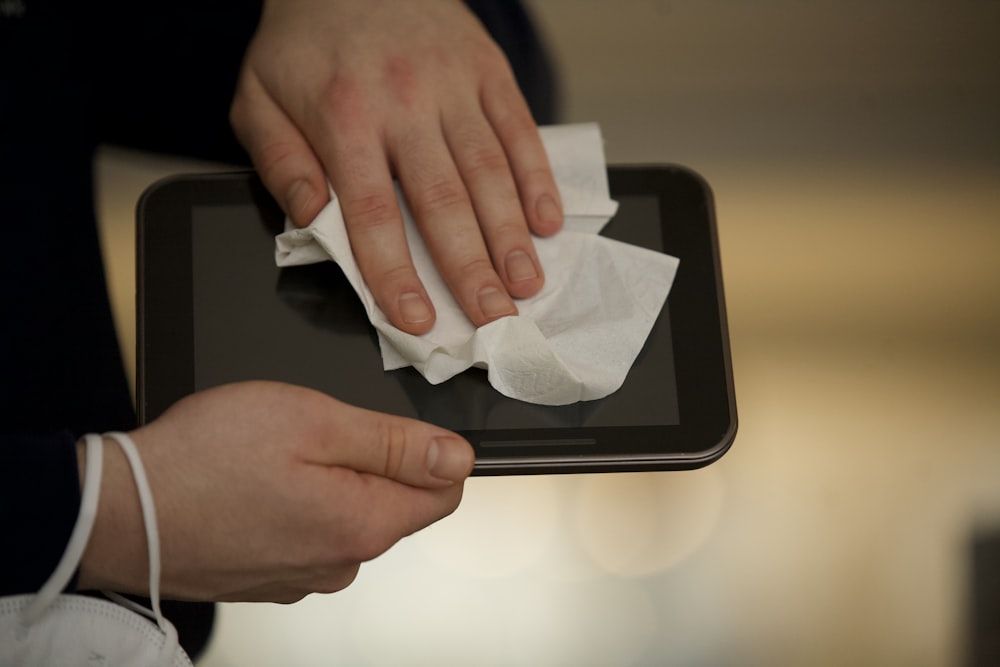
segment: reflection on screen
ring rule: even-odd
[[[312,387],[346,402],[366,408],[422,419],[455,430],[677,425],[678,409],[668,308],[664,309],[621,390],[603,399],[556,407],[534,405],[503,397],[488,384],[485,371],[473,368],[439,385],[431,385],[412,368],[383,372],[376,334],[352,288],[334,263],[279,269],[274,262],[273,230],[266,227],[255,206],[200,206],[192,212],[192,240],[195,390],[238,380],[271,379]],[[661,250],[658,201],[655,197],[619,196],[620,210],[603,233],[620,240]]]

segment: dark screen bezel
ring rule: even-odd
[[[715,218],[711,193],[706,181],[689,169],[674,165],[615,166],[608,169],[612,196],[656,195],[659,200],[663,251],[682,259],[667,305],[671,322],[680,423],[676,425],[462,431],[477,449],[476,474],[497,474],[689,469],[709,464],[723,455],[735,437],[736,413]],[[195,391],[194,361],[191,216],[195,206],[255,205],[267,224],[280,231],[283,214],[252,171],[174,176],[151,185],[143,194],[137,206],[137,408],[141,424],[153,420],[179,398]]]

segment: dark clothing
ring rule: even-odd
[[[78,512],[80,493],[74,443],[82,433],[133,429],[136,421],[108,301],[94,209],[92,161],[98,143],[112,143],[238,163],[248,163],[228,127],[228,110],[240,61],[260,11],[246,0],[206,3],[212,10],[190,1],[157,6],[154,13],[142,14],[142,3],[6,2],[0,20],[0,221],[7,256],[0,265],[0,519],[6,548],[0,556],[0,594],[35,592],[48,577],[63,553]],[[207,643],[215,610],[212,604],[166,603],[163,612],[176,624],[185,650],[196,656]]]
[[[0,595],[36,591],[54,569],[77,517],[80,496],[74,443],[83,433],[134,429],[136,421],[115,333],[106,289],[94,210],[92,160],[100,142],[240,164],[250,164],[228,125],[228,111],[241,59],[258,20],[260,4],[252,0],[180,1],[148,6],[135,0],[89,3],[61,0],[12,0],[0,5],[0,218],[5,255],[0,265],[0,522],[6,548],[0,555]],[[518,3],[469,0],[469,4],[507,53],[539,123],[553,122],[555,113],[554,76],[525,12]],[[168,612],[185,639],[184,619]]]

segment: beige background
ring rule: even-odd
[[[234,665],[961,665],[968,656],[971,546],[975,536],[1000,531],[1000,89],[1000,3],[983,0],[839,1],[737,0],[532,0],[564,75],[565,121],[599,121],[611,162],[677,162],[701,172],[715,189],[741,422],[735,447],[718,465],[693,473],[473,479],[459,512],[366,566],[350,590],[289,606],[223,605],[214,645],[201,664],[214,667]],[[101,213],[112,289],[129,363],[134,355],[133,208],[140,191],[160,175],[218,167],[106,147],[98,159]]]

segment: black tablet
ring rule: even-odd
[[[476,474],[508,474],[691,469],[716,461],[733,443],[737,423],[714,212],[710,190],[702,178],[681,166],[610,167],[609,185],[620,209],[601,234],[675,255],[681,262],[667,302],[622,388],[603,399],[554,407],[531,404],[504,397],[489,385],[484,371],[473,368],[441,384],[431,386],[413,367],[384,372],[376,334],[356,294],[334,262],[279,269],[274,261],[274,238],[283,228],[284,216],[253,172],[175,176],[151,185],[139,200],[137,214],[137,397],[140,422],[147,423],[184,395],[227,382],[254,379],[278,380],[311,387],[358,406],[428,421],[462,433],[477,450]]]

